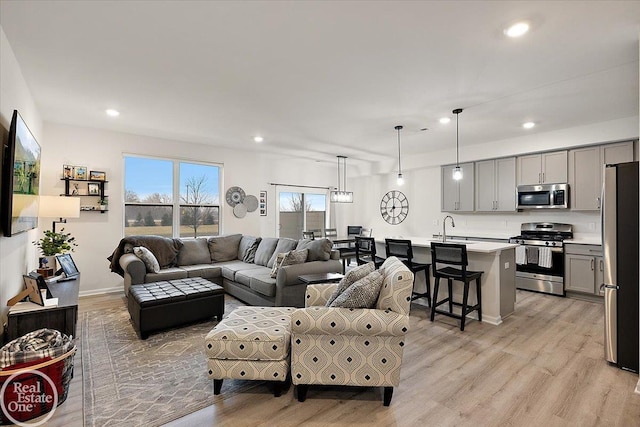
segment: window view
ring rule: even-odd
[[[279,193],[279,236],[297,239],[301,239],[303,230],[324,230],[326,222],[326,194],[319,194],[295,192],[286,192],[284,191]]]
[[[138,235],[158,235],[168,237],[193,237],[219,234],[219,179],[220,167],[212,165],[191,163],[168,160],[126,156],[125,161],[125,217],[124,222],[125,236]]]

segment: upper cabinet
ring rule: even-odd
[[[463,179],[457,181],[453,179],[453,170],[456,165],[441,166],[442,185],[441,192],[441,212],[472,212],[474,209],[474,163],[459,164],[463,172]]]
[[[571,210],[600,210],[601,202],[602,178],[604,165],[633,161],[633,141],[620,143],[569,150],[569,164],[570,204]]]
[[[515,157],[481,161],[475,163],[475,210],[481,212],[495,212],[516,211],[516,161]]]
[[[567,150],[552,152],[529,155],[517,157],[517,185],[529,185],[545,183],[566,183],[568,179],[567,168]]]

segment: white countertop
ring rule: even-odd
[[[516,247],[520,245],[516,244],[482,241],[464,240],[457,240],[454,238],[450,239],[448,238],[446,243],[459,244],[463,244],[467,246],[467,252],[492,253]],[[387,236],[387,238],[404,239],[411,240],[412,246],[430,248],[431,242],[441,242],[441,239],[410,236]],[[384,238],[382,239],[377,239],[377,241],[384,244]]]
[[[602,244],[600,235],[591,235],[575,236],[571,239],[565,239],[563,243],[581,244],[598,245]]]

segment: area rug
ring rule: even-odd
[[[204,338],[217,322],[213,320],[150,335],[146,340],[139,340],[130,322],[128,312],[124,305],[119,308],[113,308],[83,313],[81,317],[83,385],[85,426],[158,426],[213,404],[240,392],[246,391],[261,384],[261,381],[225,381],[222,394],[214,396],[212,380],[207,378]],[[225,310],[227,314],[240,304],[235,300],[227,299]]]

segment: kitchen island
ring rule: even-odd
[[[466,244],[469,264],[468,269],[475,271],[483,271],[482,280],[482,321],[494,325],[502,323],[503,318],[513,313],[515,300],[515,275],[516,271],[515,258],[515,248],[519,245],[499,242],[447,239],[447,243]],[[414,258],[416,262],[431,263],[430,246],[431,242],[441,242],[441,239],[421,237],[388,236],[388,238],[411,240],[414,251]],[[425,292],[424,275],[419,272],[416,284],[416,292]],[[376,248],[378,253],[385,254],[385,245],[384,238],[376,240]],[[459,302],[462,298],[461,285],[454,284],[454,298]],[[446,283],[441,281],[439,299],[445,298],[446,292]],[[469,301],[472,302],[476,300],[475,287],[471,286]],[[473,312],[468,316],[477,319],[477,313]],[[434,285],[429,284],[432,291]]]

